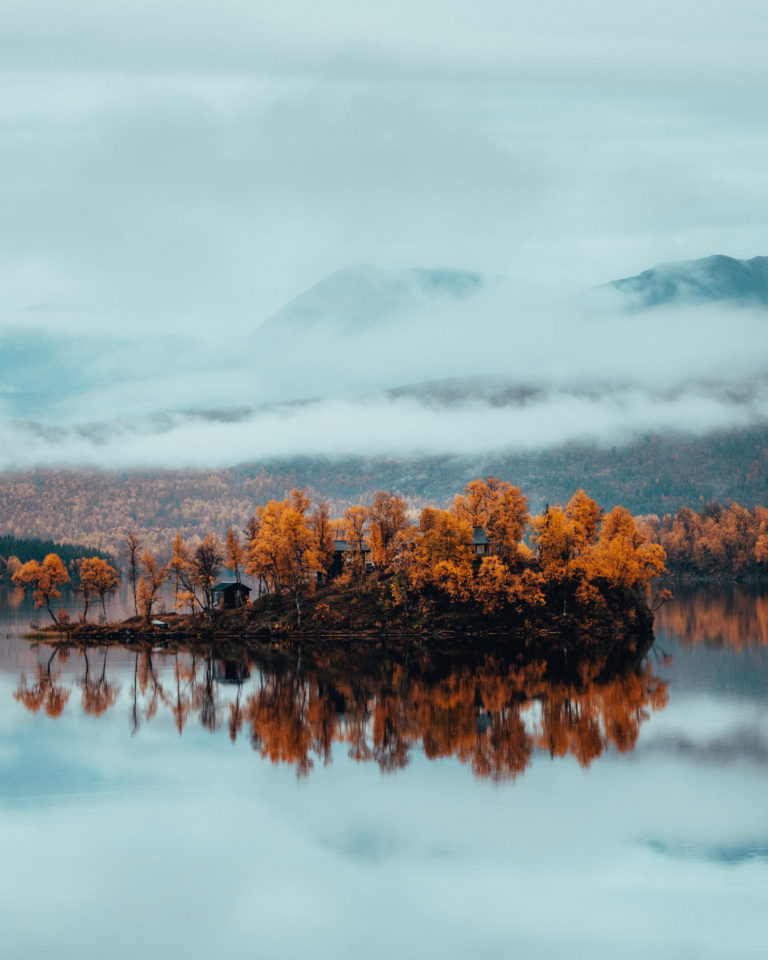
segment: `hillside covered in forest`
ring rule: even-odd
[[[313,499],[326,501],[336,516],[351,504],[370,502],[376,490],[390,490],[403,497],[412,508],[447,504],[455,491],[477,475],[496,475],[525,489],[534,508],[568,500],[574,489],[585,487],[606,510],[621,503],[635,514],[671,514],[683,506],[700,509],[713,500],[724,504],[734,501],[747,508],[764,504],[768,485],[768,427],[725,432],[701,438],[650,437],[627,446],[601,447],[574,444],[552,451],[477,457],[371,458],[292,458],[245,464],[222,470],[139,470],[113,471],[40,468],[0,473],[0,534],[92,544],[119,555],[127,533],[136,530],[153,549],[171,540],[178,530],[186,537],[202,536],[207,529],[222,535],[230,525],[243,530],[255,503],[285,496],[294,487],[305,489]]]

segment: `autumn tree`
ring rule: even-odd
[[[754,549],[754,554],[755,560],[760,567],[764,569],[768,569],[768,509],[762,508],[764,515],[760,520],[759,526]]]
[[[58,554],[50,553],[44,559],[42,564],[35,560],[31,560],[21,566],[13,575],[12,579],[14,583],[26,590],[31,589],[35,600],[35,608],[46,608],[54,624],[58,625],[58,620],[51,607],[52,600],[61,598],[60,586],[70,581],[70,577]]]
[[[137,586],[140,574],[140,557],[141,543],[135,532],[128,532],[126,539],[126,558],[128,566],[128,577],[132,592],[134,603],[134,614],[138,616]]]
[[[456,497],[451,508],[456,517],[474,527],[480,526],[484,528],[490,540],[492,553],[511,559],[516,557],[523,530],[530,519],[527,499],[518,487],[494,477],[472,480],[464,489],[464,493]]]
[[[203,539],[196,549],[192,559],[192,576],[194,584],[199,588],[202,596],[203,607],[209,615],[213,607],[213,588],[217,580],[219,569],[223,561],[223,548],[218,538],[210,532]]]
[[[472,529],[469,521],[460,519],[451,512],[426,507],[421,514],[419,535],[411,553],[408,575],[411,586],[420,590],[428,586],[438,588],[453,600],[465,600],[470,597],[472,586]]]
[[[344,539],[347,545],[347,556],[350,573],[358,585],[365,571],[365,555],[368,544],[368,524],[369,514],[367,508],[360,506],[354,506],[345,510],[343,520]]]
[[[408,613],[410,606],[411,572],[415,563],[414,552],[419,533],[416,527],[408,526],[396,533],[390,546],[391,552],[391,557],[385,571],[391,575],[390,588],[395,605],[402,605]]]
[[[310,504],[303,491],[293,490],[290,503],[282,513],[280,528],[282,542],[284,578],[293,594],[297,613],[298,624],[301,625],[302,602],[305,593],[314,587],[314,575],[320,568],[316,545],[316,539],[308,523],[306,514]]]
[[[652,579],[666,572],[665,564],[666,556],[663,548],[657,544],[650,544],[637,528],[629,510],[618,505],[603,519],[597,544],[591,559],[593,574],[613,584],[635,589],[645,589]]]
[[[79,590],[83,594],[85,603],[84,618],[87,614],[89,596],[94,595],[98,596],[102,606],[103,615],[106,619],[106,596],[116,590],[120,582],[118,571],[103,559],[95,556],[91,558],[83,558],[79,564],[79,575],[80,579]]]
[[[82,566],[85,558],[81,558],[77,563],[79,578],[79,583],[74,588],[74,592],[78,593],[82,596],[84,605],[81,617],[83,622],[87,621],[87,617],[93,591],[91,580],[88,576],[83,577]]]
[[[582,553],[596,542],[600,522],[603,516],[603,512],[596,502],[580,489],[573,496],[566,506],[565,515],[570,522],[573,548],[576,553]]]
[[[271,499],[267,504],[257,508],[248,525],[249,539],[246,554],[245,572],[263,584],[267,593],[273,593],[279,597],[282,591],[280,579],[281,561],[280,517],[285,505]]]
[[[232,570],[237,583],[241,584],[241,573],[244,563],[244,553],[238,537],[231,525],[227,530],[225,548],[225,563],[228,569]]]
[[[151,620],[153,606],[157,602],[160,590],[169,577],[170,565],[161,566],[149,551],[144,551],[141,561],[142,573],[137,584],[137,602],[147,625]]]
[[[327,574],[330,569],[334,559],[335,542],[334,529],[329,518],[329,507],[327,503],[320,502],[308,518],[308,525],[314,537],[316,555],[323,574]]]
[[[535,545],[538,562],[548,582],[559,583],[569,578],[571,570],[570,564],[575,555],[578,544],[576,533],[573,525],[560,505],[558,504],[553,507],[547,506],[543,513],[534,518],[532,539]]]
[[[180,532],[177,532],[173,542],[169,570],[173,578],[174,598],[174,607],[178,610],[188,606],[194,618],[195,608],[199,603],[194,584],[192,556],[189,548],[183,539]]]
[[[270,500],[266,506],[257,508],[251,525],[252,537],[248,545],[245,571],[266,584],[268,590],[280,598],[285,589],[292,593],[296,604],[297,616],[300,623],[303,597],[314,588],[315,574],[321,567],[317,549],[316,535],[311,527],[307,515],[311,504],[303,490],[294,489],[288,499],[281,501]]]
[[[376,567],[385,568],[393,558],[397,534],[406,528],[408,524],[406,512],[407,506],[403,499],[387,492],[377,491],[372,504],[368,511],[369,531],[369,538],[372,562]]]

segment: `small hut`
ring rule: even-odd
[[[241,685],[247,681],[250,677],[250,666],[246,663],[242,663],[226,660],[215,660],[214,665],[213,676],[216,681],[220,683]]]
[[[336,539],[334,542],[334,553],[333,560],[329,573],[329,579],[332,579],[341,573],[345,565],[351,562],[358,548],[355,544],[351,544],[347,541],[343,539]],[[362,558],[366,569],[372,569],[371,554],[371,547],[364,542],[361,547]]]
[[[482,526],[475,526],[473,529],[473,539],[472,544],[475,556],[486,556],[490,554],[490,540],[485,530]]]
[[[213,597],[216,605],[221,609],[231,609],[239,607],[245,604],[248,600],[251,588],[235,581],[229,582],[222,582],[215,585],[213,589]]]

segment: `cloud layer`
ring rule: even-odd
[[[760,375],[768,355],[763,318],[743,311],[660,312],[631,320],[609,308],[597,315],[561,305],[580,291],[665,261],[723,252],[744,258],[768,252],[765,42],[768,38],[768,11],[759,0],[741,0],[735,10],[714,2],[572,3],[554,0],[527,7],[490,0],[411,5],[291,0],[274,8],[225,2],[158,0],[150,4],[61,0],[53,17],[41,0],[11,0],[5,5],[0,116],[0,399],[8,420],[31,419],[48,427],[116,420],[136,421],[157,410],[251,406],[299,398],[343,397],[328,408],[264,414],[210,433],[190,454],[184,424],[164,434],[166,461],[296,450],[304,442],[338,451],[374,428],[382,449],[437,449],[451,441],[470,451],[490,437],[527,443],[568,435],[628,436],[645,425],[700,429],[762,415],[762,407],[697,396],[711,380],[736,390]],[[344,266],[365,262],[393,269],[452,266],[507,280],[465,303],[413,309],[358,338],[320,327],[300,337],[257,337],[261,322],[302,290]],[[501,415],[476,398],[438,418],[432,405],[348,400],[352,396],[424,380],[460,376],[507,378],[514,387],[545,388],[546,401]],[[158,462],[161,442],[150,429],[142,442],[118,426],[106,446],[70,438],[65,448],[6,421],[3,463],[95,461],[98,457]],[[626,400],[565,404],[563,395],[598,384],[622,385]]]

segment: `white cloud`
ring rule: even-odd
[[[0,110],[0,334],[77,337],[84,353],[61,347],[60,367],[4,390],[16,414],[50,423],[137,416],[160,408],[248,404],[294,397],[361,392],[434,377],[498,374],[558,387],[598,380],[665,390],[703,377],[736,384],[760,374],[766,354],[765,324],[753,316],[720,312],[599,321],[551,308],[556,300],[659,262],[723,252],[742,257],[768,252],[764,51],[768,22],[764,4],[751,0],[729,9],[713,2],[567,4],[557,0],[526,7],[491,0],[420,4],[328,3],[137,3],[61,0],[54,16],[40,0],[9,0],[4,9],[3,100]],[[508,287],[467,308],[401,319],[399,328],[350,343],[321,333],[271,351],[252,336],[262,319],[291,297],[340,266],[365,261],[388,267],[447,265],[506,276]],[[507,433],[518,425],[468,413],[422,442],[441,447],[448,436],[484,436],[484,421]],[[262,419],[250,447],[283,449],[301,435],[310,414],[294,415],[288,436]],[[8,425],[6,463],[28,462],[30,446]],[[611,434],[620,428],[610,410],[582,412]],[[351,407],[342,405],[338,418],[348,436],[359,434]],[[625,434],[637,429],[643,404],[632,400]],[[700,422],[721,422],[723,411],[701,406]],[[395,447],[402,429],[391,424],[381,445]],[[541,408],[541,436],[558,433],[547,426],[552,407]],[[237,447],[212,430],[211,450]],[[66,458],[95,456],[89,447],[73,448]],[[150,436],[140,455],[157,459]],[[729,422],[742,423],[746,413],[739,407]]]

